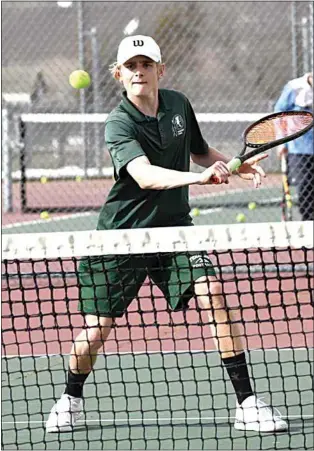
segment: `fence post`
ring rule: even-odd
[[[313,58],[314,60],[313,48],[314,44],[313,39],[313,26],[314,28],[313,17],[314,13],[313,8],[313,3],[312,0],[309,4],[309,39],[310,43],[309,47],[310,51],[310,71],[313,71],[313,65],[314,63]]]
[[[84,30],[85,26],[84,21],[84,1],[78,1],[76,5],[77,7],[77,18],[78,40],[78,55],[79,59],[80,69],[85,70],[85,51]],[[81,136],[83,144],[84,171],[84,176],[87,177],[88,167],[88,146],[86,134],[86,125],[84,121],[81,121]],[[85,89],[80,89],[79,93],[80,97],[80,112],[83,116],[86,112],[86,96]]]
[[[91,38],[92,60],[92,68],[93,90],[93,105],[94,113],[100,113],[100,98],[99,75],[99,54],[98,49],[97,30],[94,26],[90,32]],[[100,137],[100,128],[99,124],[95,122],[94,127],[94,133],[95,159],[95,163],[96,169],[99,175],[101,175],[101,169],[102,165]]]
[[[308,21],[307,17],[302,17],[301,27],[302,47],[302,61],[303,73],[309,72],[310,71],[310,67],[309,60],[310,54],[309,47],[310,49],[309,43],[309,39]]]
[[[296,78],[298,76],[297,59],[297,37],[296,26],[297,28],[296,19],[296,3],[294,0],[291,4],[291,37],[292,59],[291,57],[292,65],[292,78]]]
[[[12,157],[10,149],[9,132],[9,123],[8,112],[7,108],[2,110],[2,140],[3,160],[2,158],[3,166],[3,209],[4,213],[13,212],[12,191]]]

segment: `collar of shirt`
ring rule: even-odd
[[[149,121],[157,119],[155,117],[148,116],[142,113],[127,97],[126,90],[122,94],[121,107],[137,122],[145,122]],[[159,108],[158,106],[157,120],[161,119],[166,113],[166,111],[171,109],[171,107],[166,101],[164,93],[160,90],[158,91],[159,101]]]

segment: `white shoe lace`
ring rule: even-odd
[[[269,406],[269,405],[262,400],[265,398],[257,398],[256,406],[259,408],[262,408],[261,412],[266,412],[272,416],[274,420],[282,420],[282,416],[280,412],[277,408]]]
[[[78,412],[76,411],[80,410],[80,400],[75,399],[71,399],[69,400],[70,402],[70,409],[72,410],[69,410],[73,413]]]

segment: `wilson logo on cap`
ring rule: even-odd
[[[138,46],[142,46],[144,45],[144,41],[142,40],[135,40],[137,41],[133,41],[133,45],[136,47]]]

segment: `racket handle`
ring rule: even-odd
[[[231,173],[235,172],[242,164],[241,158],[235,157],[228,162],[227,165],[228,168]],[[215,176],[214,176],[210,179],[212,180],[212,184],[219,184],[219,179]]]
[[[235,172],[238,168],[239,169],[242,164],[241,158],[235,157],[227,163],[228,168],[231,173]]]

